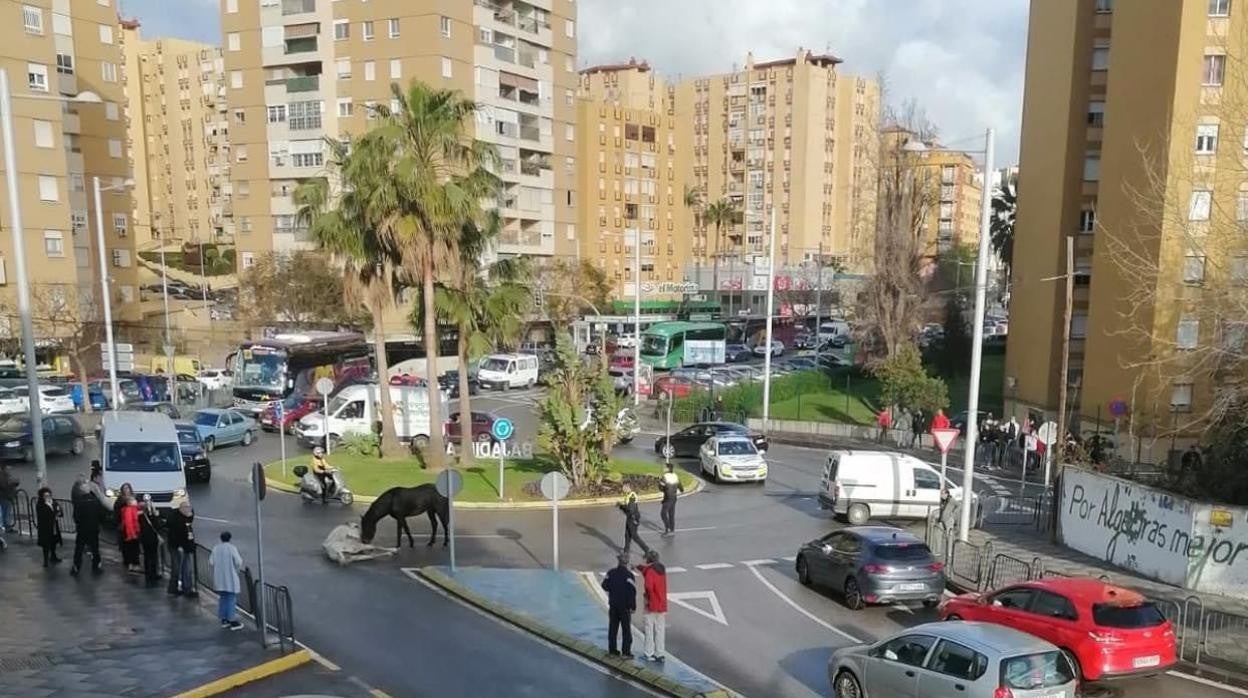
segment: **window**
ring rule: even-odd
[[[99,32],[99,39],[101,43],[111,45],[113,42],[113,27],[109,24],[98,24]]]
[[[37,63],[27,63],[28,85],[32,90],[44,92],[48,92],[48,71],[46,65]]]
[[[252,252],[243,252],[241,260],[242,264],[242,268],[246,269],[254,266],[255,260],[255,254]]]
[[[318,167],[323,165],[323,153],[318,152],[312,153],[294,153],[292,156],[292,164],[296,167]]]
[[[238,13],[238,0],[226,0],[225,4],[227,13]]]
[[[62,53],[57,53],[56,59],[57,71],[59,74],[72,75],[74,74],[73,56]]]
[[[108,139],[107,143],[108,147],[109,156],[113,158],[118,158],[122,157],[122,144],[120,139]]]
[[[118,267],[127,268],[131,266],[130,250],[122,249],[113,249],[111,252],[113,266]]]
[[[1226,56],[1221,54],[1208,54],[1204,56],[1202,79],[1202,84],[1206,86],[1222,86],[1225,72]]]
[[[1205,256],[1196,254],[1189,253],[1185,258],[1183,278],[1184,282],[1190,284],[1199,284],[1203,283],[1205,272],[1206,260]]]
[[[443,78],[452,78],[452,62],[450,58],[442,57],[441,60],[441,74]]]
[[[922,666],[930,649],[935,642],[935,637],[915,634],[902,636],[881,644],[869,651],[871,656],[916,667]]]
[[[364,81],[374,81],[376,77],[375,61],[365,61],[363,65],[364,71]]]
[[[243,73],[239,70],[232,70],[230,73],[230,85],[232,89],[241,89],[243,86]]]
[[[49,257],[64,257],[64,236],[61,231],[49,230],[44,230],[44,240],[45,254]]]
[[[565,90],[565,106],[573,106],[574,102],[574,94],[572,90]],[[618,138],[618,132],[617,135]]]
[[[351,62],[349,58],[340,58],[336,60],[336,70],[338,79],[350,79],[351,75]]]
[[[1181,349],[1196,349],[1199,339],[1199,319],[1185,316],[1182,316],[1177,324],[1176,331],[1176,348]]]
[[[1181,412],[1191,411],[1192,397],[1193,387],[1192,383],[1182,382],[1184,383],[1176,383],[1172,385],[1171,407],[1172,411]]]
[[[350,117],[353,113],[353,104],[351,98],[338,98],[337,103],[337,113],[339,117]]]
[[[81,192],[85,191],[85,178],[83,174],[79,173],[70,173],[69,178],[69,186],[71,191]]]
[[[1248,338],[1248,324],[1241,322],[1226,322],[1223,327],[1223,348],[1228,351],[1242,351]]]
[[[113,216],[113,227],[115,235],[119,237],[126,237],[128,233],[128,219],[126,214],[116,213]]]
[[[1209,0],[1208,14],[1212,17],[1228,17],[1230,13],[1231,0]]]
[[[1108,13],[1112,12],[1113,6],[1113,0],[1096,0],[1096,13]]]
[[[1192,192],[1189,205],[1189,220],[1194,221],[1207,221],[1210,217],[1212,192],[1208,190],[1196,190]]]
[[[1104,121],[1104,102],[1100,101],[1094,101],[1089,103],[1087,117],[1087,126],[1095,128],[1099,128],[1103,127]]]
[[[441,16],[440,19],[440,32],[442,37],[447,38],[451,38],[452,25],[450,17]]]
[[[241,50],[241,37],[239,33],[235,32],[227,33],[227,50],[229,51],[236,52]]]
[[[119,106],[116,102],[105,102],[105,116],[107,120],[114,121],[119,120],[120,117]]]
[[[285,105],[272,105],[267,107],[267,113],[268,123],[281,123],[286,121],[287,109]]]
[[[400,37],[400,22],[399,18],[391,18],[387,20],[388,30],[388,37],[392,39]],[[442,34],[445,36],[449,36],[449,28]],[[447,18],[443,18],[444,21]]]
[[[54,11],[52,14],[52,29],[54,34],[66,36],[72,36],[72,21],[69,15],[60,13]]]
[[[87,228],[87,210],[76,209],[71,212],[71,234],[75,234],[85,232]]]
[[[389,62],[389,77],[392,79],[397,79],[401,78],[402,68],[402,61],[399,59],[391,59]]]
[[[1083,172],[1083,177],[1084,181],[1099,181],[1100,169],[1100,153],[1095,154],[1090,154],[1085,157]]]
[[[52,122],[43,120],[33,120],[34,140],[35,147],[46,148],[54,148],[53,126]]]
[[[1109,52],[1110,50],[1108,46],[1096,46],[1093,48],[1092,61],[1092,69],[1095,71],[1104,71],[1108,69],[1109,65]]]
[[[942,484],[938,474],[932,471],[915,467],[913,471],[914,482],[917,489],[942,490]]]
[[[564,31],[566,37],[571,38],[575,38],[575,24],[573,20],[565,20]]]
[[[1242,191],[1237,192],[1236,207],[1236,220],[1241,227],[1248,227],[1248,191]]]
[[[1091,234],[1095,231],[1096,221],[1096,213],[1094,208],[1084,208],[1080,213],[1079,231],[1084,234]]]
[[[47,202],[54,202],[59,201],[59,191],[57,177],[49,175],[38,175],[38,184],[40,200]]]
[[[322,109],[320,101],[303,101],[301,102],[293,102],[288,105],[288,125],[291,130],[318,129],[322,124]]]
[[[574,134],[575,128],[573,124],[565,124],[565,140],[570,142],[574,140]]]
[[[27,5],[21,7],[22,12],[24,28],[26,32],[36,34],[44,34],[43,17],[43,12],[41,8]]]
[[[1218,124],[1201,124],[1197,126],[1196,135],[1196,152],[1200,154],[1213,154],[1216,150],[1217,139],[1219,127]]]
[[[234,147],[235,157],[237,162],[246,162],[248,159],[248,151],[246,145],[238,145]]]
[[[350,27],[349,20],[343,19],[338,19],[334,21],[334,37],[336,41],[343,41],[349,39],[350,31]]]
[[[372,41],[375,39],[374,22],[371,20],[366,20],[362,22],[362,36],[364,41]]]
[[[959,644],[946,640],[941,640],[933,653],[927,668],[932,671],[968,681],[975,681],[987,671],[988,665],[987,657]]]
[[[101,62],[102,81],[113,83],[117,82],[117,68],[116,64],[109,62]]]
[[[1086,337],[1087,315],[1087,311],[1074,311],[1071,316],[1070,337],[1073,339],[1082,339]]]

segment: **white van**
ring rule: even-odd
[[[942,483],[954,501],[961,501],[962,489],[949,480],[942,481],[940,473],[930,465],[910,455],[885,451],[833,451],[827,457],[820,484],[818,499],[820,507],[844,516],[854,525],[861,525],[873,518],[924,518],[931,512],[940,510]]]
[[[539,372],[539,362],[537,356],[526,354],[493,354],[485,357],[480,361],[477,377],[480,386],[485,389],[498,388],[505,390],[515,387],[531,387],[537,384]]]
[[[843,320],[833,320],[822,322],[819,327],[817,337],[820,344],[827,342],[837,337],[848,337],[851,330],[849,324]]]
[[[331,397],[325,411],[319,410],[302,417],[293,430],[301,443],[308,446],[322,446],[327,432],[335,440],[351,434],[372,435],[380,400],[379,385],[371,383],[347,385]],[[420,446],[427,442],[431,433],[429,414],[429,391],[424,387],[401,385],[388,385],[394,412],[394,425],[397,436],[402,440],[416,440]],[[441,403],[443,417],[449,413],[443,392],[434,390]],[[328,414],[329,426],[325,429],[325,414]]]
[[[145,494],[150,494],[155,506],[161,510],[171,510],[187,499],[186,481],[176,428],[172,420],[165,414],[158,412],[126,411],[110,411],[103,415],[100,436],[100,461],[102,466],[104,495],[115,498],[124,483],[129,483],[140,502]]]

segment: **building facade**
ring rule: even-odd
[[[12,98],[20,213],[24,229],[24,248],[32,295],[36,334],[40,340],[73,332],[99,313],[99,267],[95,233],[96,212],[89,185],[94,176],[115,190],[102,195],[105,245],[114,300],[121,301],[138,296],[129,274],[133,263],[129,248],[131,201],[123,181],[130,175],[125,146],[124,97],[121,80],[123,65],[117,16],[111,0],[87,3],[68,0],[28,0],[0,5],[0,64],[8,73]],[[17,336],[11,236],[0,236],[0,295],[3,305],[0,335]],[[7,195],[0,198],[0,219],[8,229],[11,205]]]
[[[1229,384],[1209,350],[1243,342],[1242,333],[1213,317],[1248,276],[1248,252],[1239,240],[1248,212],[1248,185],[1242,162],[1247,77],[1234,57],[1245,52],[1245,4],[1218,0],[1091,0],[1075,3],[1033,3],[1030,15],[1005,392],[1008,412],[1022,416],[1028,411],[1056,413],[1059,401],[1065,292],[1060,279],[1066,272],[1066,239],[1074,238],[1074,285],[1066,401],[1087,431],[1095,420],[1144,434],[1187,431],[1217,401],[1218,383]]]
[[[691,253],[694,209],[685,203],[689,151],[680,149],[679,129],[680,117],[675,108],[673,90],[644,63],[633,60],[626,64],[594,66],[581,71],[577,123],[579,176],[579,255],[594,262],[614,284],[617,297],[630,299],[634,295],[636,252],[634,246],[640,242],[640,279],[643,299],[680,298]]]
[[[576,252],[575,181],[576,6],[569,0],[484,0],[452,3],[429,0],[373,0],[367,3],[326,0],[221,0],[232,165],[233,203],[240,268],[246,268],[265,252],[310,248],[314,243],[297,220],[292,194],[299,182],[326,174],[324,137],[345,139],[369,129],[374,105],[392,105],[391,85],[407,86],[414,78],[438,88],[456,89],[481,104],[475,123],[475,137],[496,145],[500,156],[503,187],[498,196],[504,225],[498,246],[500,254],[571,255]]]

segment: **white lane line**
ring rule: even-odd
[[[678,567],[672,566],[674,567],[666,567],[666,573],[682,573],[689,571],[683,567]]]
[[[728,569],[734,566],[730,563],[708,563],[704,564],[695,565],[696,568],[700,570],[707,570]]]
[[[780,599],[796,611],[828,630],[856,644],[862,644],[863,641],[841,630],[812,614],[783,593],[763,576],[756,567],[750,567],[750,572],[768,589]]]
[[[764,566],[777,564],[776,560],[770,559],[757,559],[751,560],[742,561],[741,564],[748,567],[759,566]]]
[[[1242,689],[1238,687],[1217,682],[1213,680],[1176,671],[1167,671],[1167,675],[1183,679],[1239,695],[1248,696],[1248,690]]]
[[[210,522],[227,524],[232,522],[225,519],[214,518],[196,514],[195,518],[199,520],[210,521]]]
[[[796,558],[796,556],[786,556],[779,559],[785,560],[783,561],[795,562]]]
[[[681,528],[675,529],[675,533],[691,532],[715,530],[719,527],[713,526],[706,526],[704,527]]]

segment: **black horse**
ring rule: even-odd
[[[409,540],[409,547],[414,547],[414,540],[406,521],[407,517],[416,516],[426,512],[432,529],[427,546],[433,546],[436,540],[439,518],[443,524],[444,546],[449,543],[449,531],[447,525],[449,510],[448,499],[439,494],[433,484],[423,484],[415,487],[394,487],[383,492],[361,517],[361,542],[371,543],[376,533],[377,523],[387,515],[397,520],[397,538],[396,547],[401,547],[402,536],[405,532]]]

